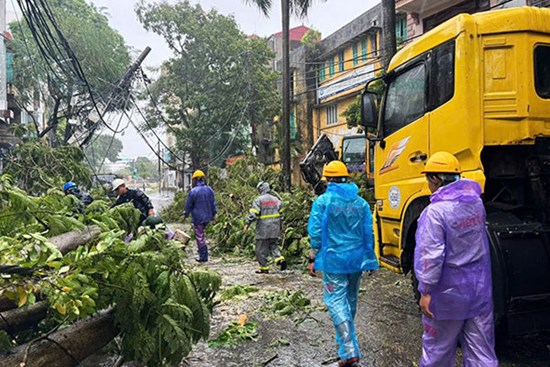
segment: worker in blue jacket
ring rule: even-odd
[[[204,171],[196,170],[192,176],[192,181],[193,187],[187,197],[183,214],[186,219],[191,214],[195,237],[197,244],[199,257],[195,260],[199,262],[204,262],[208,261],[208,249],[204,232],[205,228],[210,222],[215,220],[215,216],[217,212],[214,191],[206,184]]]
[[[69,181],[64,184],[63,189],[66,196],[71,195],[78,199],[76,206],[75,214],[78,213],[82,214],[87,206],[93,202],[93,198],[88,194],[81,191],[78,186],[75,182]]]
[[[323,175],[328,181],[327,191],[315,199],[311,211],[308,224],[308,230],[311,247],[308,271],[311,276],[316,276],[315,270],[323,271],[324,300],[332,319],[336,332],[336,341],[339,347],[339,367],[359,367],[360,354],[354,322],[362,272],[378,269],[378,263],[373,247],[372,215],[368,203],[358,195],[358,186],[348,181],[349,175],[346,165],[339,161],[332,161],[324,167]]]

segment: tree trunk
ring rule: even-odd
[[[87,243],[92,239],[96,237],[101,233],[101,229],[97,226],[88,226],[87,228],[81,231],[73,231],[52,237],[49,240],[49,242],[55,245],[63,255],[77,248],[78,247]]]
[[[36,324],[46,316],[49,305],[49,301],[42,301],[26,307],[12,309],[1,313],[0,322],[0,329],[11,333],[20,331]]]
[[[39,302],[27,308],[17,308],[17,304],[2,294],[0,297],[0,312],[2,312],[0,319],[0,330],[9,330],[18,331],[27,327],[35,324],[46,316],[47,306],[47,301]],[[79,246],[86,244],[92,239],[98,236],[102,232],[98,226],[89,226],[85,231],[73,231],[49,238],[49,242],[53,244],[64,254],[75,249]],[[36,298],[40,298],[39,294]]]
[[[9,355],[0,357],[0,366],[13,366],[46,367],[54,366],[59,367],[72,367],[76,366],[87,357],[99,350],[112,340],[120,332],[115,326],[112,309],[99,312],[95,315],[85,320],[79,321],[64,329],[56,332],[42,339],[19,346]]]
[[[395,0],[382,0],[383,31],[383,37],[384,41],[383,50],[383,58],[384,66],[387,70],[387,68],[391,59],[396,52],[395,15]]]
[[[14,301],[8,298],[3,295],[1,295],[0,298],[0,312],[1,312],[12,309],[17,307],[17,303]]]
[[[281,158],[283,175],[283,187],[286,191],[290,191],[291,185],[291,162],[290,119],[290,90],[289,86],[290,78],[289,53],[289,25],[290,11],[289,0],[281,0],[282,18],[283,48],[282,63],[283,61],[282,74],[282,111],[283,153]]]

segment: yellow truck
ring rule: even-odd
[[[365,173],[366,151],[366,138],[365,134],[359,134],[357,135],[342,136],[340,140],[339,154],[339,160],[345,163],[350,173]]]
[[[393,57],[383,79],[385,87],[381,97],[368,91],[368,84],[362,96],[362,124],[378,131],[376,136],[369,136],[370,144],[374,145],[374,161],[365,163],[373,170],[376,204],[374,209],[375,249],[382,265],[397,272],[412,272],[417,219],[429,202],[430,194],[425,177],[421,173],[428,157],[437,151],[449,151],[459,159],[463,170],[462,176],[480,182],[487,211],[487,226],[492,256],[495,317],[499,328],[512,334],[531,332],[550,328],[550,33],[550,9],[522,7],[469,15],[461,14],[435,28],[404,47]]]

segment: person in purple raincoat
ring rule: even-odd
[[[457,345],[461,345],[465,367],[493,367],[499,365],[494,349],[494,331],[491,268],[488,240],[485,227],[485,211],[481,198],[481,187],[474,181],[460,178],[461,171],[459,161],[449,152],[437,152],[430,157],[423,172],[427,177],[429,189],[432,193],[428,207],[423,211],[418,221],[414,262],[414,272],[419,283],[418,288],[421,295],[420,304],[424,329],[422,340],[422,354],[420,367],[450,367],[455,365]]]
[[[205,182],[205,174],[200,170],[193,172],[192,179],[193,187],[190,191],[187,198],[183,214],[186,219],[191,214],[194,232],[196,239],[199,257],[195,260],[199,262],[204,262],[208,261],[208,249],[205,237],[204,230],[208,223],[215,220],[215,216],[217,212],[214,194],[214,192]]]

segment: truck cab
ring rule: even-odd
[[[345,163],[350,173],[365,173],[366,151],[366,137],[364,133],[359,135],[342,136],[340,141],[339,156],[340,160]]]
[[[487,213],[487,228],[491,244],[495,310],[498,325],[511,334],[550,329],[550,212],[548,203],[550,186],[550,9],[522,7],[469,15],[461,14],[433,29],[399,51],[391,60],[384,80],[385,88],[377,107],[378,96],[368,91],[368,85],[362,97],[362,121],[367,128],[376,128],[377,135],[369,138],[374,145],[374,160],[370,163],[374,176],[375,204],[375,250],[382,264],[393,271],[407,273],[412,271],[417,218],[429,202],[430,192],[422,171],[428,158],[437,151],[448,151],[458,158],[463,170],[462,177],[473,179],[481,185]]]

